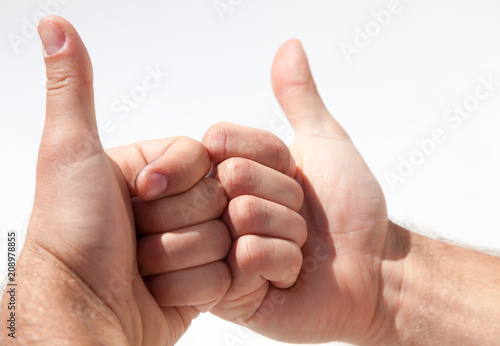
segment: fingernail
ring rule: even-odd
[[[168,184],[166,177],[162,174],[156,173],[152,173],[154,174],[151,174],[147,182],[146,187],[146,194],[148,198],[149,199],[153,199],[158,197],[165,192],[166,189]]]
[[[66,41],[66,37],[64,32],[62,31],[60,27],[50,22],[45,22],[40,25],[38,29],[39,35],[43,46],[47,56],[51,56],[61,50],[64,45]]]

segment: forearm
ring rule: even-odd
[[[0,344],[7,344],[11,342],[26,344],[41,342],[55,344],[114,344],[118,345],[127,344],[123,331],[117,318],[107,306],[77,277],[68,268],[49,253],[40,248],[27,245],[23,251],[16,270],[17,274],[16,298],[17,302],[15,311],[17,327],[14,339],[3,332],[0,336]],[[9,299],[9,293],[4,293],[0,314],[1,321],[7,321],[12,311],[8,310],[6,303]]]
[[[395,318],[394,329],[398,343],[416,345],[471,344],[486,345],[498,343],[500,339],[500,258],[468,249],[458,247],[404,230],[396,226],[395,231],[402,256],[402,263],[391,268],[399,271],[401,279],[399,296],[394,296]]]

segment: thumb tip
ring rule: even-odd
[[[288,40],[282,44],[278,51],[278,53],[282,53],[297,52],[304,51],[303,48],[302,42],[298,39],[297,38],[293,38]]]
[[[274,93],[283,110],[295,131],[296,135],[303,134],[315,134],[324,133],[333,129],[336,131],[338,126],[334,126],[334,121],[325,106],[318,92],[311,72],[306,54],[301,42],[296,39],[291,39],[283,44],[276,54],[272,69],[272,84]]]
[[[64,18],[56,16],[49,16],[42,19],[37,27],[44,49],[44,56],[47,80],[45,129],[42,139],[43,143],[63,143],[63,146],[71,147],[76,150],[80,147],[88,147],[100,149],[98,134],[94,140],[94,133],[97,133],[93,95],[93,73],[89,55],[75,28]],[[61,147],[61,153],[65,149]]]
[[[285,42],[279,49],[275,57],[272,68],[272,83],[275,94],[279,94],[282,90],[295,85],[309,83],[312,78],[309,68],[307,57],[300,40],[296,39],[292,39]]]
[[[48,16],[42,19],[38,25],[38,33],[41,40],[44,51],[47,57],[53,55],[62,50],[67,41],[66,36],[66,29],[69,24],[67,21],[60,17],[52,15],[53,16]]]
[[[75,67],[79,66],[83,67],[82,72],[88,75],[91,70],[91,65],[87,50],[74,26],[68,21],[60,16],[50,15],[42,19],[38,25],[38,32],[44,51],[44,56],[46,63],[56,62],[62,59],[67,60],[74,60],[78,62]]]
[[[88,52],[78,33],[72,24],[64,18],[54,15],[50,15],[42,19],[38,25],[38,32],[43,48],[45,62],[47,75],[48,80],[56,80],[60,78],[64,75],[75,75],[86,84],[92,84],[93,80],[93,75],[92,66]]]

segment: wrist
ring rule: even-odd
[[[408,254],[410,250],[411,238],[411,233],[390,221],[388,223],[384,249],[381,256],[378,287],[378,298],[375,313],[371,325],[371,333],[362,345],[397,345],[401,344],[397,322],[402,311],[403,307],[403,301],[402,288],[405,281],[405,277]]]
[[[388,241],[388,250],[382,263],[381,278],[383,285],[383,303],[386,308],[389,328],[387,333],[377,343],[392,344],[494,344],[500,337],[500,289],[500,271],[500,258],[452,245],[410,232],[394,224]]]
[[[45,342],[52,342],[58,344],[79,342],[92,344],[112,341],[113,344],[127,344],[125,334],[116,315],[108,308],[88,286],[63,263],[48,251],[31,242],[27,241],[19,259],[17,270],[17,299],[16,314],[19,328],[16,334],[16,342],[20,343]],[[7,320],[10,312],[3,303],[0,312],[1,318]],[[1,344],[8,339],[4,332],[0,337]]]

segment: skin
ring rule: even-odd
[[[300,238],[300,218],[286,217],[269,207],[273,195],[257,189],[245,191],[263,198],[254,200],[252,209],[265,212],[248,212],[248,205],[239,201],[242,196],[228,192],[229,204],[223,217],[235,240],[227,260],[233,279],[226,296],[210,311],[216,315],[240,324],[269,337],[286,342],[303,343],[345,341],[357,344],[392,345],[495,344],[500,339],[500,258],[451,245],[410,232],[389,221],[384,197],[379,185],[346,133],[326,109],[315,86],[304,51],[299,41],[293,40],[284,44],[277,53],[272,70],[272,83],[276,97],[295,130],[296,138],[289,150],[297,164],[295,178],[303,191],[303,203],[299,213],[307,225],[307,240]],[[227,156],[265,162],[279,172],[280,166],[277,162],[290,162],[289,153],[280,143],[262,132],[229,124],[219,124],[209,129],[203,140],[214,162],[218,164],[216,177],[227,190],[232,191],[227,179],[235,174],[234,169],[228,169]],[[255,165],[244,164],[240,180],[254,181],[251,186],[268,186]],[[268,248],[256,246],[245,252],[249,237],[275,236],[281,239]],[[297,277],[298,262],[294,262],[296,246],[301,246],[303,264]],[[268,272],[291,278],[285,283],[273,281]],[[297,195],[296,204],[287,197],[288,207],[294,210],[300,200]],[[273,259],[276,253],[281,254],[279,267]],[[286,248],[283,240],[292,241],[293,246]],[[267,157],[258,156],[264,146]],[[282,173],[287,165],[280,164]]]
[[[276,55],[272,71],[272,84],[277,98],[295,130],[295,140],[290,149],[297,165],[295,178],[304,192],[304,202],[299,212],[307,223],[307,239],[301,248],[304,264],[301,268],[296,283],[290,289],[271,284],[263,279],[261,274],[267,270],[267,262],[263,261],[252,271],[239,264],[246,259],[230,255],[227,259],[233,278],[232,284],[227,294],[211,312],[227,320],[234,321],[272,338],[288,342],[322,342],[341,340],[362,343],[375,339],[382,333],[388,333],[393,326],[390,322],[392,311],[383,300],[382,263],[387,257],[387,245],[393,225],[389,222],[384,197],[378,183],[342,128],[327,111],[317,92],[305,55],[299,41],[290,41],[283,45]],[[255,135],[242,133],[228,126],[223,141],[216,139],[222,137],[211,133],[223,131],[217,127],[208,131],[203,141],[212,156],[239,142],[242,148],[255,148]],[[281,237],[288,237],[287,229],[283,228]],[[231,200],[228,208],[230,216],[237,211],[231,209]],[[240,278],[237,286],[235,277]]]
[[[231,241],[229,229],[217,219],[228,205],[222,186],[213,179],[204,178],[210,168],[209,154],[201,143],[182,137],[138,143],[110,150],[106,155],[97,135],[93,96],[91,63],[83,43],[73,27],[64,19],[51,15],[40,22],[39,31],[45,46],[44,55],[47,72],[47,104],[45,125],[39,151],[35,200],[25,245],[17,264],[17,334],[15,340],[7,337],[7,333],[0,333],[0,344],[12,342],[27,344],[41,342],[51,344],[92,344],[173,345],[186,330],[193,319],[216,304],[226,292],[230,284],[230,272],[223,259],[230,249]],[[197,249],[189,262],[169,261],[169,267],[159,276],[151,269],[144,281],[138,268],[152,259],[144,251],[145,244],[153,248],[158,245],[157,232],[172,231],[173,240],[166,239],[171,246],[170,254],[175,258],[177,249],[188,240],[213,239]],[[139,209],[145,204],[154,210],[160,208],[165,212],[165,220],[174,220],[173,224],[161,224],[153,229],[150,221],[139,218],[134,220],[132,203]],[[170,293],[168,304],[159,305],[154,298],[157,282],[166,282]],[[175,219],[179,209],[165,207],[181,200],[188,209],[196,208],[196,216]],[[210,187],[206,205],[200,208],[192,197],[204,192],[206,187]],[[3,303],[0,313],[2,319],[9,319],[9,311]],[[163,175],[168,184],[159,189],[158,177],[153,174]],[[58,39],[65,43],[60,49],[46,44]],[[174,287],[188,287],[180,291]]]
[[[213,169],[209,175],[221,184],[229,200],[228,206],[221,218],[227,226],[231,234],[232,244],[225,261],[230,269],[232,278],[231,285],[222,302],[212,309],[213,313],[230,313],[233,321],[252,310],[253,304],[261,304],[271,286],[284,289],[291,287],[296,282],[302,263],[301,246],[305,243],[307,235],[306,222],[298,212],[302,208],[303,192],[296,180],[292,178],[296,172],[296,166],[288,148],[280,139],[265,131],[227,123],[221,123],[210,128],[202,141],[208,145],[223,146],[214,151],[209,147]],[[161,305],[170,302],[170,293],[167,280],[159,283],[153,293]],[[168,271],[169,265],[150,260],[142,266],[146,273],[153,269],[157,274],[163,270]],[[144,253],[159,251],[162,257],[174,257],[169,255],[169,248],[150,246],[146,243]],[[162,219],[156,210],[142,208],[137,214],[144,213],[149,220]],[[179,257],[182,253],[189,254],[191,249],[180,243]],[[169,236],[172,232],[165,232],[162,236]],[[257,138],[262,140],[251,144]]]
[[[500,337],[500,260],[496,257],[453,246],[409,232],[389,222],[381,189],[341,126],[329,115],[317,93],[302,46],[296,40],[285,43],[277,54],[272,73],[274,92],[297,134],[289,153],[282,143],[260,131],[222,123],[209,129],[203,141],[209,151],[183,138],[138,144],[105,154],[96,134],[89,58],[75,30],[61,18],[45,19],[64,29],[68,41],[62,51],[46,57],[48,81],[47,116],[39,157],[35,203],[25,246],[18,264],[20,342],[103,344],[174,344],[200,310],[209,309],[215,314],[278,340],[297,342],[322,342],[340,340],[361,344],[495,344]],[[209,171],[208,164],[189,168],[167,164],[190,154],[197,156],[196,162],[214,161],[210,178],[201,178]],[[201,259],[182,258],[186,249],[208,241],[216,233],[221,242],[200,249]],[[178,217],[171,206],[180,202],[199,211],[176,220],[174,226],[163,220]],[[199,208],[199,195],[207,185],[215,186],[205,198],[215,210]],[[162,173],[170,184],[159,190],[157,181],[151,186],[153,173]],[[221,219],[228,227],[213,219],[224,210],[226,194],[230,201]],[[215,282],[202,276],[211,269],[213,265]],[[197,290],[185,300],[185,291],[194,285]],[[141,235],[135,260],[136,231]],[[132,202],[138,211],[135,223],[131,210]],[[2,305],[1,318],[7,319],[8,313]],[[11,342],[1,333],[1,343]],[[167,216],[154,218],[161,211]]]

